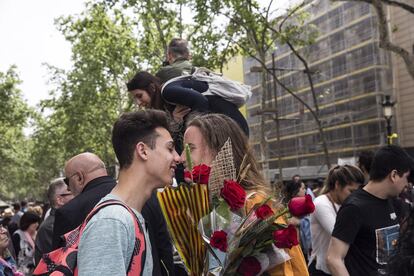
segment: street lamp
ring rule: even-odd
[[[391,119],[393,116],[393,108],[395,104],[396,103],[391,101],[391,96],[389,95],[385,95],[382,104],[383,111],[383,115],[386,121],[387,139],[387,144],[392,144],[392,139],[397,136],[392,133]]]

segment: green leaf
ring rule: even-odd
[[[230,222],[231,217],[231,213],[229,205],[222,199],[221,198],[218,202],[218,206],[216,207],[216,211],[217,213],[228,221]]]
[[[193,163],[191,157],[191,153],[190,148],[188,144],[185,144],[186,163],[187,168],[191,173],[193,169]]]

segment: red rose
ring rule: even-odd
[[[208,184],[210,172],[211,168],[208,166],[204,164],[203,164],[193,167],[192,174],[192,179],[195,183],[204,184]],[[191,175],[190,177],[187,178],[191,178]]]
[[[192,181],[192,175],[190,171],[186,170],[184,170],[184,179],[187,181]]]
[[[270,216],[274,214],[271,208],[266,204],[265,204],[261,206],[255,211],[256,217],[257,217],[263,220]]]
[[[315,208],[314,204],[313,203],[312,198],[310,195],[306,195],[303,197],[295,197],[291,199],[288,205],[289,211],[292,215],[298,217],[302,217],[309,214],[314,212]]]
[[[235,211],[243,207],[245,202],[246,194],[245,190],[240,186],[240,184],[233,180],[224,180],[224,186],[221,190],[220,196],[226,201],[232,211]]]
[[[299,244],[297,232],[295,226],[291,225],[290,224],[287,228],[276,230],[273,233],[273,239],[276,247],[281,248],[288,248],[290,249],[291,247]]]
[[[223,252],[226,252],[227,248],[227,234],[225,231],[219,230],[221,231],[216,231],[212,234],[211,238],[210,243],[211,246],[220,250]]]
[[[237,270],[237,271],[240,275],[247,276],[254,276],[259,274],[261,270],[261,265],[259,261],[254,257],[250,256],[243,258]]]

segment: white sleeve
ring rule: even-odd
[[[317,200],[315,203],[315,210],[313,214],[312,215],[312,219],[316,219],[324,230],[331,234],[334,228],[335,223],[336,219],[336,214],[331,202],[328,200]]]

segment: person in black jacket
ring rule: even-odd
[[[64,245],[62,238],[63,235],[79,226],[96,204],[114,188],[117,181],[108,175],[104,164],[100,158],[94,154],[86,152],[75,156],[66,162],[64,171],[66,176],[64,180],[70,190],[76,197],[62,207],[56,210],[54,227],[53,232],[53,250]],[[153,271],[153,275],[168,275],[166,270],[168,270],[169,275],[173,275],[173,268],[172,247],[164,219],[156,197],[152,194],[152,198],[143,206],[142,214],[147,223],[148,230],[152,246],[152,251],[154,266]]]
[[[47,196],[49,201],[51,205],[50,214],[41,224],[37,233],[35,243],[35,264],[38,264],[43,254],[47,253],[52,251],[52,246],[53,230],[55,218],[55,214],[56,210],[60,208],[66,204],[73,199],[73,194],[69,191],[67,186],[64,182],[62,178],[57,178],[51,182],[47,191]]]
[[[85,152],[75,156],[66,163],[64,171],[66,176],[64,180],[75,198],[61,208],[57,209],[55,215],[55,221],[53,233],[53,248],[55,249],[62,246],[61,236],[74,229],[81,224],[88,214],[99,201],[103,197],[111,191],[117,182],[108,175],[104,164],[99,157],[94,154]]]

